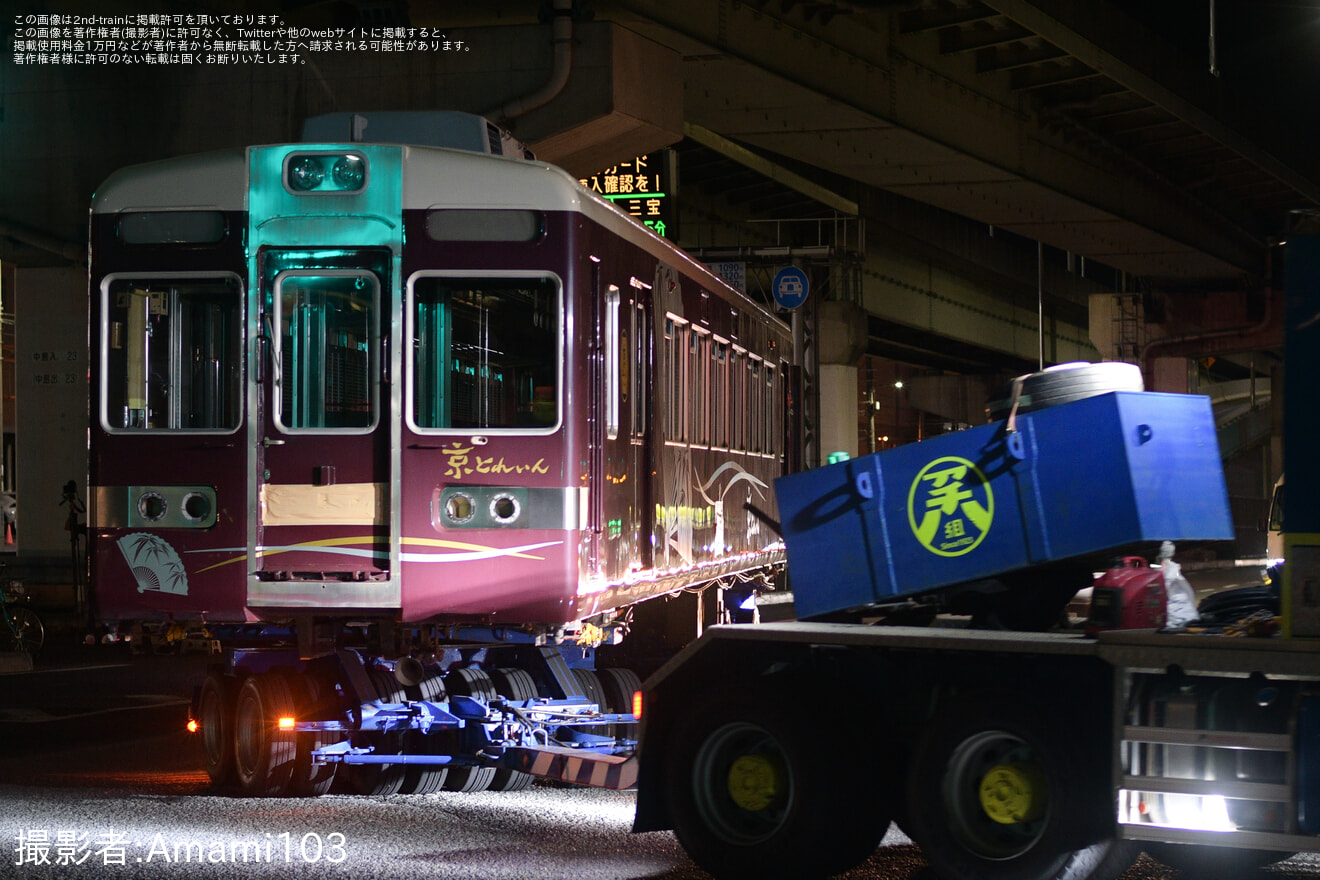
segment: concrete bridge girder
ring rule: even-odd
[[[969,54],[939,55],[936,33],[896,34],[887,15],[837,16],[827,24],[787,14],[781,17],[729,0],[619,0],[620,19],[654,39],[688,47],[685,66],[687,119],[717,132],[1109,264],[1136,275],[1185,279],[1234,277],[1257,270],[1263,256],[1257,242],[1127,155],[1040,117],[1026,93],[1012,88],[1008,71],[999,79],[978,74]],[[706,48],[703,54],[691,54],[694,42]]]

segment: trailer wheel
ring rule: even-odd
[[[257,797],[276,797],[286,795],[289,791],[297,750],[294,732],[280,730],[277,723],[280,718],[294,716],[294,704],[284,677],[274,672],[250,675],[238,689],[234,717],[234,751],[237,780],[244,794]]]
[[[202,685],[199,701],[199,710],[204,767],[214,786],[221,787],[232,785],[236,780],[234,757],[234,717],[236,684],[233,677],[214,670],[209,672]]]
[[[405,782],[406,764],[357,764],[350,767],[349,782],[351,788],[359,794],[371,796],[383,796],[399,794]],[[407,698],[402,685],[398,683],[390,673],[378,668],[370,667],[366,671],[380,701],[386,703],[404,703]],[[355,737],[355,744],[371,746],[375,755],[402,754],[404,734],[397,732],[373,732]]]
[[[1095,802],[1080,770],[1084,765],[1066,737],[1042,720],[1050,715],[1012,694],[982,696],[966,700],[932,720],[917,751],[909,779],[907,828],[939,876],[953,880],[1082,880],[1098,870],[1114,840],[1079,848],[1087,815]]]
[[[768,700],[761,702],[707,704],[693,709],[688,725],[677,735],[670,772],[666,776],[666,802],[679,840],[695,862],[722,880],[771,877],[824,878],[858,865],[876,849],[891,820],[885,805],[886,787],[877,778],[860,785],[838,786],[838,758],[797,714],[766,708],[776,705]]]
[[[440,765],[409,765],[406,770],[404,781],[401,791],[406,794],[431,794],[442,790],[448,771],[447,767]],[[426,678],[417,685],[417,692],[413,698],[431,702],[443,702],[446,696],[443,678],[437,674]],[[438,734],[423,735],[418,731],[413,731],[408,735],[413,746],[408,752],[422,754],[443,754],[444,750],[440,748],[436,738]]]
[[[487,703],[496,697],[496,692],[490,677],[483,670],[473,667],[468,667],[449,671],[445,683],[450,694],[474,697]],[[496,772],[495,768],[467,766],[450,766],[444,782],[444,790],[463,792],[476,792],[489,790]]]
[[[310,752],[339,741],[341,735],[328,732],[301,732],[296,734],[297,752],[291,778],[290,793],[299,797],[318,797],[329,792],[333,784],[338,765],[333,763],[314,764]],[[284,678],[293,696],[298,717],[304,718],[319,701],[316,696],[319,682],[306,674],[290,674]]]
[[[619,714],[630,714],[633,710],[633,695],[642,688],[640,678],[633,670],[622,668],[607,668],[596,671],[605,693],[609,711]],[[620,724],[616,735],[636,738],[636,724]]]
[[[528,672],[521,669],[510,668],[496,670],[490,677],[497,693],[511,700],[519,701],[536,699],[538,695],[534,680]],[[489,790],[506,792],[521,791],[531,786],[535,778],[527,773],[506,768],[497,768],[494,773]]]
[[[575,668],[571,670],[575,678],[581,687],[587,700],[598,705],[602,711],[606,711],[608,703],[605,690],[600,677],[595,670],[580,668]]]
[[[586,700],[597,705],[602,714],[610,711],[607,695],[601,678],[595,670],[582,668],[572,668],[572,672],[581,689]],[[615,736],[615,725],[580,726],[580,731],[592,735],[607,736]]]
[[[1237,880],[1255,870],[1289,858],[1293,854],[1286,852],[1152,842],[1144,845],[1146,853],[1163,864],[1198,880]]]

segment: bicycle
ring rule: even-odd
[[[8,581],[0,590],[0,645],[8,650],[26,652],[34,656],[39,652],[44,642],[44,626],[39,616],[28,605],[30,598],[22,584],[16,581]],[[0,567],[0,583],[3,583],[3,567]]]

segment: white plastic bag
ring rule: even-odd
[[[1199,618],[1194,592],[1189,582],[1181,573],[1181,566],[1172,560],[1175,550],[1173,542],[1166,541],[1162,543],[1158,558],[1161,563],[1167,597],[1166,626],[1172,628],[1184,626]]]

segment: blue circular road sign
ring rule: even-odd
[[[809,292],[809,283],[806,273],[799,268],[790,266],[779,270],[774,277],[772,285],[772,292],[775,302],[780,308],[789,309],[795,309],[799,307],[805,302]]]

